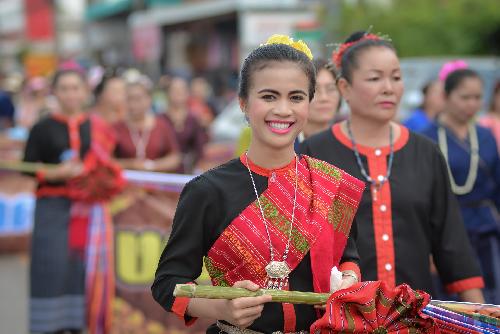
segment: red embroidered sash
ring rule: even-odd
[[[347,240],[353,219],[364,189],[364,183],[341,170],[323,161],[304,156],[298,163],[298,177],[297,202],[287,263],[293,272],[305,255],[310,252],[315,292],[328,292],[331,267],[339,265]],[[264,287],[266,279],[265,266],[270,262],[270,251],[268,238],[257,201],[254,201],[225,229],[209,251],[205,260],[205,264],[214,285],[223,286],[231,286],[237,281],[250,280]],[[291,168],[277,175],[274,182],[270,181],[267,189],[261,194],[260,199],[275,252],[275,260],[280,261],[287,243],[292,214],[295,186],[295,169]]]

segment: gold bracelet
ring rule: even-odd
[[[357,283],[359,280],[355,272],[351,270],[345,270],[347,271],[342,271],[342,278],[347,277],[352,277]]]

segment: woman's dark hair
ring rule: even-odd
[[[352,70],[358,68],[358,59],[361,53],[367,49],[374,47],[385,47],[397,53],[394,47],[390,41],[382,39],[366,39],[360,40],[368,33],[364,31],[357,31],[352,34],[345,40],[344,44],[349,43],[355,43],[347,48],[344,52],[341,58],[339,72],[339,77],[345,78],[350,83],[352,79]]]
[[[107,69],[104,73],[100,81],[96,86],[94,89],[94,96],[95,100],[98,100],[104,91],[106,87],[109,82],[115,79],[122,79],[121,74],[119,70],[111,68],[112,69]]]
[[[446,96],[448,96],[456,89],[460,86],[465,79],[470,78],[475,78],[480,79],[478,73],[473,70],[469,69],[460,69],[450,73],[446,78],[444,84],[444,88]]]
[[[71,74],[72,75],[76,75],[81,79],[83,83],[86,83],[86,78],[85,74],[81,71],[76,69],[62,69],[56,71],[52,79],[52,81],[51,86],[53,90],[57,85],[60,80],[63,76]]]
[[[316,71],[316,75],[323,69],[327,70],[333,77],[335,81],[337,78],[337,71],[335,68],[334,64],[333,64],[322,58],[315,58],[313,61],[314,66]]]
[[[316,71],[316,76],[318,75],[320,71],[324,69],[325,70],[329,72],[332,76],[335,82],[336,82],[337,78],[338,78],[338,74],[334,64],[322,58],[315,58],[313,61]],[[336,108],[337,112],[340,108],[342,103],[342,99],[340,95],[339,96],[339,100]]]
[[[500,107],[500,106],[496,106],[496,96],[500,91],[500,80],[498,80],[495,85],[493,91],[491,98],[490,111],[494,111],[498,108]]]
[[[313,64],[306,54],[287,45],[283,44],[270,44],[261,46],[252,51],[244,61],[241,69],[239,81],[239,89],[238,94],[241,99],[246,100],[248,97],[248,92],[251,85],[252,75],[255,71],[261,70],[268,66],[270,62],[277,61],[290,61],[299,65],[309,79],[309,102],[313,99],[315,90],[316,80],[315,76],[316,72]]]
[[[438,83],[438,81],[436,80],[430,80],[425,83],[421,90],[423,96],[423,100],[419,107],[421,109],[425,109],[426,105],[425,105],[427,100],[427,96],[432,87]]]

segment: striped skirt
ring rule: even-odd
[[[36,203],[34,225],[32,237],[30,283],[30,331],[38,333],[52,332],[64,329],[84,329],[86,322],[85,277],[85,266],[83,257],[79,254],[73,254],[69,249],[68,233],[72,201],[63,197],[39,198]]]

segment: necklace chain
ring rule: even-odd
[[[246,164],[252,184],[257,200],[267,235],[270,249],[270,255],[271,261],[274,261],[275,256],[268,226],[260,200],[253,176],[249,165],[248,152],[245,153],[246,160]],[[287,244],[282,257],[282,261],[285,261],[287,259],[288,255],[294,221],[297,195],[298,181],[298,160],[296,155],[295,158],[295,182],[294,199],[292,213],[292,217],[290,226],[288,234],[288,239]]]
[[[457,185],[452,173],[450,166],[448,154],[448,148],[446,132],[443,126],[439,125],[438,130],[438,143],[446,161],[448,173],[452,189],[453,192],[458,195],[465,195],[472,191],[477,177],[479,162],[479,148],[477,132],[475,126],[472,122],[468,127],[468,132],[471,152],[470,153],[470,162],[469,171],[464,185],[461,186]]]
[[[394,157],[394,152],[393,129],[390,125],[389,135],[389,139],[390,151],[387,173],[383,178],[377,181],[370,177],[363,164],[361,160],[360,154],[358,150],[356,142],[352,132],[350,120],[348,119],[346,123],[348,132],[351,142],[355,156],[357,164],[363,177],[369,182],[374,189],[372,190],[376,191],[382,188],[383,185],[389,180],[392,170],[393,163]]]
[[[130,135],[132,142],[135,147],[136,151],[136,158],[141,159],[146,159],[146,149],[149,142],[150,136],[152,129],[147,126],[143,127],[142,133],[137,129],[133,127],[128,125]]]

